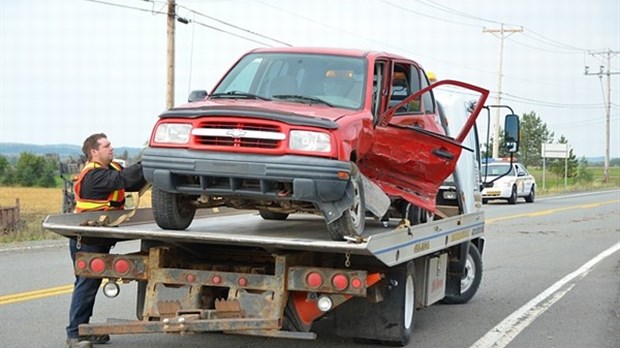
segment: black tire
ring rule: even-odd
[[[516,186],[513,186],[512,188],[511,195],[507,200],[509,204],[516,204],[517,202],[517,198],[518,198],[517,194],[517,190]]]
[[[489,199],[487,199],[483,198],[482,200],[482,204],[488,204]]]
[[[258,211],[260,215],[264,220],[286,220],[289,215],[288,213],[284,213],[274,212],[267,210],[262,209]]]
[[[152,189],[152,204],[154,219],[158,226],[163,229],[180,230],[186,229],[192,223],[196,210],[196,206],[192,205],[190,197],[186,195],[167,192],[154,187]]]
[[[352,164],[353,169],[351,175],[351,183],[353,186],[353,193],[354,195],[353,202],[350,208],[344,211],[341,217],[332,222],[327,224],[327,229],[332,240],[338,241],[343,240],[345,236],[358,236],[363,233],[365,225],[365,206],[363,184],[361,176],[356,166]]]
[[[406,213],[405,217],[409,221],[411,225],[415,225],[428,222],[432,219],[432,215],[426,210],[414,205],[410,203],[406,203]]]
[[[532,185],[530,191],[529,195],[525,197],[525,201],[528,203],[533,203],[535,199],[535,185]]]
[[[385,345],[396,346],[405,346],[410,342],[413,331],[416,307],[415,267],[412,260],[405,264],[393,267],[387,270],[385,279],[375,286],[374,290],[383,294],[383,300],[378,302],[371,302],[368,298],[355,297],[336,309],[334,313],[334,328],[337,335],[361,341],[379,342]]]
[[[413,262],[408,262],[405,267],[397,268],[387,274],[387,278],[390,283],[388,292],[387,292],[381,317],[388,322],[390,329],[385,333],[393,337],[380,339],[383,344],[394,346],[405,346],[409,344],[414,327],[414,323],[416,307],[416,296],[415,281],[414,277],[415,269]]]
[[[461,291],[460,295],[450,296],[446,296],[442,301],[443,303],[450,304],[464,304],[471,300],[476,293],[480,285],[482,277],[482,262],[480,253],[478,249],[475,245],[470,243],[468,254],[463,272],[461,276]]]

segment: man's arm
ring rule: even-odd
[[[93,170],[87,174],[82,183],[81,193],[81,197],[89,199],[105,199],[112,190],[124,189],[129,192],[134,191],[138,191],[147,183],[143,176],[141,164],[138,163],[127,167],[120,172],[115,170],[99,168]]]

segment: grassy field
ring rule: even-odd
[[[19,199],[20,213],[20,223],[15,229],[7,231],[0,231],[0,243],[34,240],[51,239],[63,238],[60,235],[46,230],[40,226],[47,215],[61,213],[63,194],[61,188],[12,187],[0,187],[0,207],[12,207],[16,205],[16,199]],[[150,206],[150,190],[141,199],[140,207],[145,207]]]
[[[0,207],[14,207],[18,197],[20,204],[21,222],[17,228],[9,231],[0,231],[0,243],[32,240],[53,239],[61,238],[61,236],[43,229],[41,224],[47,215],[60,213],[62,208],[62,188],[33,188],[11,187],[0,187]],[[602,183],[603,173],[603,167],[591,167],[590,169],[595,180],[587,184],[577,184],[572,178],[568,178],[568,186],[564,188],[564,178],[546,171],[545,176],[545,187],[543,191],[542,168],[527,168],[535,177],[538,185],[537,196],[551,195],[566,192],[575,192],[604,189],[620,188],[620,167],[610,167],[610,180],[607,184]],[[149,207],[151,201],[150,190],[141,198],[140,207]]]
[[[604,167],[592,167],[588,168],[593,177],[593,181],[586,184],[576,182],[576,178],[567,178],[565,187],[565,182],[564,175],[557,175],[550,172],[547,167],[545,171],[544,190],[543,187],[543,169],[535,167],[528,167],[528,171],[535,177],[537,185],[537,195],[555,194],[565,192],[575,192],[609,188],[620,188],[620,167],[610,167],[609,183],[603,183],[604,173]]]

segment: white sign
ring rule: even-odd
[[[542,157],[547,158],[562,158],[566,159],[569,158],[569,144],[542,144]]]

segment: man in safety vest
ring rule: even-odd
[[[104,133],[98,133],[90,136],[85,140],[82,149],[87,161],[75,184],[74,189],[76,204],[75,212],[103,211],[124,209],[125,197],[125,192],[139,191],[146,183],[142,173],[142,165],[138,163],[124,168],[119,164],[113,161],[113,149],[110,142]],[[72,348],[76,347],[83,348],[92,347],[93,344],[106,343],[110,339],[109,335],[79,336],[77,327],[81,324],[88,323],[93,311],[96,294],[101,283],[101,278],[93,279],[76,276],[70,307],[70,321],[66,329],[67,333],[67,344]],[[77,251],[101,253],[109,253],[114,241],[92,244],[83,243],[73,237],[70,241],[70,254],[74,264]]]

